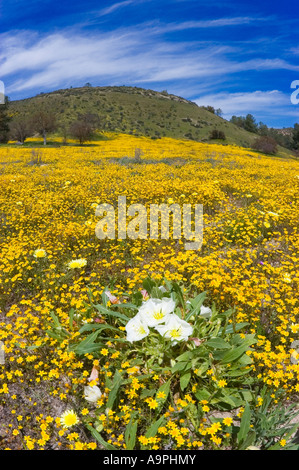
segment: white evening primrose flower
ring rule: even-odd
[[[102,396],[102,393],[99,387],[95,385],[93,386],[88,385],[90,386],[84,386],[84,396],[86,400],[92,403],[96,403]]]
[[[153,327],[157,325],[166,321],[168,316],[174,311],[175,307],[175,303],[173,299],[169,298],[165,298],[159,299],[151,298],[142,304],[139,309],[138,313],[145,324],[150,327]]]
[[[200,315],[204,317],[205,318],[210,318],[212,314],[212,310],[209,307],[201,306],[200,311]]]
[[[135,315],[132,319],[130,319],[125,328],[127,333],[127,341],[132,342],[141,340],[149,334],[149,330],[148,327],[143,321],[139,314]]]
[[[170,339],[175,345],[179,341],[183,340],[187,341],[189,336],[193,333],[193,329],[191,325],[184,320],[183,320],[175,314],[172,314],[168,316],[167,320],[164,325],[158,325],[154,328],[164,337]]]
[[[43,249],[36,249],[33,254],[34,257],[37,258],[43,258],[47,256],[47,254],[45,250]]]

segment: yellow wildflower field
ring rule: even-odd
[[[7,449],[170,449],[216,449],[236,446],[231,419],[241,420],[247,400],[255,411],[262,407],[268,392],[274,403],[295,401],[298,394],[299,358],[298,354],[299,312],[298,288],[299,244],[299,162],[291,159],[265,156],[247,149],[164,138],[157,140],[126,135],[108,135],[107,139],[81,147],[75,145],[39,148],[0,147],[0,291],[0,340],[4,351],[0,368],[0,412],[4,417],[0,424],[0,449]],[[250,374],[259,384],[259,393],[252,392],[251,384],[243,404],[237,400],[227,367],[217,368],[212,361],[206,370],[198,361],[180,381],[181,389],[168,389],[170,369],[178,360],[172,356],[168,370],[161,354],[156,363],[165,366],[165,374],[142,363],[138,354],[126,353],[144,340],[129,345],[124,342],[125,324],[113,320],[112,330],[98,349],[80,350],[81,333],[92,332],[92,325],[103,325],[118,302],[131,304],[131,296],[144,290],[143,282],[148,276],[158,283],[177,282],[186,298],[206,292],[205,305],[221,313],[232,309],[231,325],[245,325],[238,337],[255,335],[256,340],[246,352]],[[95,212],[97,205],[106,203],[116,207],[119,196],[126,196],[127,204],[203,204],[203,246],[198,250],[186,250],[182,239],[99,239],[94,232],[99,219]],[[207,385],[210,395],[199,395],[199,378]],[[214,418],[213,411],[227,412],[223,402],[229,407],[230,417]],[[92,306],[102,304],[104,289],[110,289],[107,304],[97,309]],[[187,341],[200,347],[204,337]],[[137,419],[143,412],[151,427]],[[270,445],[285,446],[285,440],[277,440]],[[259,445],[256,435],[249,444]]]

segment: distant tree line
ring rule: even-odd
[[[253,147],[257,150],[267,153],[276,153],[278,144],[293,151],[299,151],[299,125],[297,122],[293,128],[283,129],[277,129],[268,127],[267,125],[261,122],[257,123],[253,115],[248,113],[246,116],[233,116],[230,120],[233,124],[250,132],[257,134],[257,137]]]

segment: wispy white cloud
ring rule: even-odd
[[[131,84],[138,83],[160,83],[193,80],[201,81],[203,85],[209,81],[246,71],[257,71],[281,69],[295,71],[299,71],[299,67],[281,59],[262,59],[258,58],[247,60],[239,57],[240,51],[230,46],[195,42],[167,42],[161,37],[156,38],[156,32],[151,33],[150,27],[146,32],[137,28],[121,29],[110,32],[79,33],[73,30],[66,30],[40,37],[34,32],[18,31],[0,35],[2,50],[0,54],[0,77],[7,80],[9,93],[37,88],[62,86],[70,81],[91,80]]]
[[[201,20],[178,22],[174,22],[166,24],[161,24],[153,25],[152,31],[158,33],[164,33],[194,29],[210,29],[224,27],[236,26],[245,25],[253,23],[255,24],[268,21],[270,18],[242,16],[243,17],[228,17],[216,19],[206,20]]]
[[[97,16],[103,16],[108,15],[120,9],[132,4],[136,3],[136,0],[125,0],[121,2],[117,2],[113,4],[108,7],[102,9],[97,12]]]
[[[289,116],[296,116],[296,110],[290,106],[290,96],[278,90],[262,91],[259,90],[250,92],[205,94],[194,101],[200,106],[210,105],[216,108],[216,109],[221,108],[223,112],[223,117],[228,119],[233,115],[241,115],[243,116],[249,113],[253,114],[257,113],[261,116],[266,116],[274,115],[281,116],[281,113],[288,113]]]

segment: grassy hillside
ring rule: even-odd
[[[117,87],[94,87],[86,86],[81,88],[64,89],[49,93],[41,94],[31,98],[11,102],[11,110],[14,115],[23,115],[30,116],[35,110],[43,108],[57,113],[59,122],[62,126],[67,127],[77,118],[78,114],[93,113],[100,117],[100,126],[101,130],[148,136],[154,138],[165,137],[183,138],[205,142],[209,140],[210,130],[217,129],[223,131],[226,137],[225,143],[238,145],[244,147],[250,147],[256,136],[238,127],[192,102],[180,97],[169,94],[165,91],[159,92],[140,88],[123,86]]]

